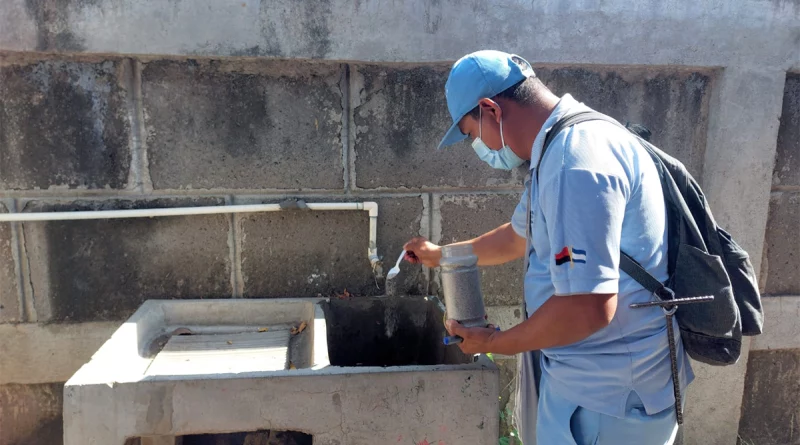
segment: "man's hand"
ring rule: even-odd
[[[405,259],[410,262],[416,264],[421,263],[427,267],[431,268],[438,267],[442,255],[441,252],[441,247],[428,241],[428,240],[422,237],[416,237],[405,244],[404,249],[406,253]]]
[[[491,343],[495,335],[498,331],[492,326],[484,328],[468,328],[463,326],[455,320],[450,319],[446,321],[446,328],[449,334],[461,337],[464,340],[459,344],[459,348],[465,353],[470,354],[487,353],[492,352]]]

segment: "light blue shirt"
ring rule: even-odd
[[[650,415],[674,406],[674,400],[664,312],[658,307],[631,309],[630,303],[651,301],[652,295],[626,274],[619,271],[620,249],[630,255],[662,282],[667,279],[666,226],[665,206],[659,176],[652,161],[631,133],[607,122],[589,121],[567,128],[554,137],[541,164],[538,183],[534,180],[529,183],[512,218],[513,229],[522,237],[526,234],[526,202],[530,197],[532,243],[524,286],[528,315],[532,314],[550,298],[574,294],[618,294],[617,310],[611,324],[583,340],[571,345],[542,350],[542,372],[549,385],[564,398],[592,411],[623,418],[630,391],[636,391]],[[535,139],[532,150],[531,176],[535,178],[535,169],[547,131],[564,115],[590,109],[566,94],[560,101]],[[675,324],[682,389],[694,378]]]

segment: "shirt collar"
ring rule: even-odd
[[[554,126],[557,121],[568,114],[577,111],[576,108],[589,109],[582,103],[577,101],[569,94],[565,94],[559,101],[537,135],[532,146],[530,168],[531,172],[535,168],[543,148],[544,141],[549,130]]]

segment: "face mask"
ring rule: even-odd
[[[495,169],[507,170],[511,170],[523,164],[524,160],[520,158],[511,150],[509,146],[505,145],[503,133],[502,116],[500,123],[500,132],[502,147],[500,150],[492,150],[481,140],[482,132],[482,111],[479,107],[479,137],[473,141],[472,146],[479,158]]]

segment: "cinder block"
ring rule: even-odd
[[[800,73],[788,73],[786,77],[777,146],[775,169],[773,175],[773,184],[795,186],[800,185]]]
[[[58,445],[63,443],[62,434],[62,420],[63,382],[37,385],[6,385],[0,386],[0,444],[7,445]]]
[[[577,100],[624,123],[629,122],[643,124],[653,132],[651,142],[681,160],[696,179],[701,180],[707,138],[709,105],[713,81],[713,72],[662,68],[611,67],[607,68],[572,67],[555,68],[539,67],[534,69],[545,84],[558,96],[569,93]]]
[[[478,159],[468,142],[463,142],[441,151],[435,149],[452,122],[448,112],[443,88],[450,68],[449,64],[408,68],[376,66],[356,66],[351,73],[352,114],[351,138],[355,153],[356,187],[366,189],[390,188],[406,189],[513,186],[520,184],[526,173],[523,167],[512,172],[494,170]]]
[[[770,202],[770,209],[766,232],[765,247],[766,253],[762,262],[762,278],[766,278],[765,293],[777,295],[791,295],[800,294],[800,272],[798,272],[798,260],[800,260],[800,239],[797,235],[797,227],[800,227],[800,193],[792,192],[778,192],[771,195]]]
[[[770,296],[762,299],[764,314],[764,332],[760,335],[751,338],[750,350],[800,349],[800,323],[798,323],[798,315],[800,315],[800,296]]]
[[[11,223],[0,223],[0,323],[11,322],[22,322],[21,317],[18,292],[18,279],[16,271],[12,252],[14,248],[11,232]],[[0,213],[7,213],[6,207],[0,202]]]
[[[369,228],[369,219],[367,211],[310,211],[298,210],[257,214],[243,215],[239,221],[242,235],[242,270],[245,297],[300,297],[321,295],[328,296],[335,292],[341,293],[345,288],[351,293],[358,295],[380,295],[384,293],[384,282],[375,280],[367,255]],[[402,250],[404,243],[427,227],[427,221],[423,221],[424,212],[423,197],[375,199],[379,206],[378,235],[378,251],[384,262],[384,275],[391,268]],[[407,294],[423,294],[427,287],[421,266],[403,262],[395,292]],[[359,197],[359,201],[372,199]]]
[[[466,141],[440,153],[434,149],[451,122],[446,106],[443,87],[447,77],[449,64],[413,68],[392,68],[373,66],[359,66],[353,72],[353,135],[355,155],[356,185],[361,188],[422,188],[515,186],[525,174],[524,167],[509,173],[493,170],[479,161]],[[537,68],[537,74],[558,96],[569,92],[577,99],[620,120],[645,124],[653,133],[652,142],[682,160],[697,178],[701,178],[708,124],[708,111],[713,74],[709,72],[628,68],[613,69],[563,68]]]
[[[190,60],[183,61],[164,60],[147,63],[142,70],[142,85],[150,172],[155,189],[335,189],[343,187],[342,143],[340,135],[342,124],[342,94],[339,84],[343,69],[339,64],[261,60],[257,62]]]
[[[500,195],[477,195],[443,195],[434,197],[439,200],[438,207],[441,217],[441,245],[467,240],[480,235],[509,222],[521,195],[514,194]],[[481,268],[481,282],[487,306],[520,304],[522,300],[523,260],[517,260],[507,264]]]
[[[515,326],[523,321],[522,305],[515,305],[513,306],[487,306],[486,311],[489,318],[489,322],[499,327],[503,330],[507,330]]]
[[[4,356],[0,363],[0,385],[12,383],[17,384],[35,384],[66,381],[84,364],[88,362],[91,357],[114,332],[119,326],[119,322],[94,322],[92,323],[62,323],[41,324],[25,323],[0,325],[0,350]]]
[[[739,427],[739,435],[744,443],[786,445],[792,445],[800,442],[800,430],[796,427],[797,415],[800,409],[800,349],[761,351],[752,351],[748,361],[741,421]]]
[[[229,214],[202,216],[143,218],[104,220],[35,222],[23,223],[27,252],[31,265],[31,279],[36,310],[39,321],[96,321],[125,319],[146,299],[199,298],[225,298],[231,296],[231,270],[229,247]],[[179,199],[80,201],[67,204],[30,202],[24,211],[51,211],[100,210],[219,205],[225,202],[220,198]]]
[[[0,189],[47,189],[53,187],[99,189],[121,189],[126,186],[130,165],[130,131],[127,114],[125,78],[130,65],[125,61],[111,60],[95,63],[64,60],[44,60],[36,62],[16,62],[11,58],[0,63],[0,139]]]
[[[429,216],[423,201],[428,199],[427,195],[408,197],[409,198],[389,198],[369,199],[377,202],[379,206],[378,231],[378,244],[379,254],[383,259],[383,275],[387,274],[393,266],[403,249],[404,244],[412,238],[420,235],[428,237]],[[402,272],[393,280],[397,281],[395,289],[397,294],[418,295],[427,294],[427,276],[421,265],[416,265],[403,261],[400,267]],[[382,287],[385,283],[380,283]]]

